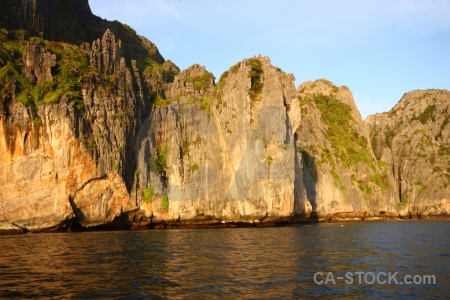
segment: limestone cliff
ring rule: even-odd
[[[368,134],[348,88],[339,88],[325,80],[305,83],[295,90],[293,77],[272,66],[268,57],[255,57],[236,64],[223,74],[215,87],[212,74],[203,67],[195,65],[179,74],[172,84],[166,99],[161,99],[139,133],[137,149],[139,160],[139,185],[147,222],[189,223],[222,222],[261,222],[291,220],[342,220],[381,219],[407,214],[404,207],[398,206],[397,184],[390,172],[388,165],[379,162],[372,151]]]
[[[326,80],[305,83],[296,89],[293,76],[271,65],[269,58],[259,56],[244,60],[233,66],[216,81],[213,74],[196,64],[181,72],[171,61],[165,61],[153,44],[120,22],[109,22],[92,15],[86,1],[3,0],[0,4],[1,12],[9,11],[7,23],[2,19],[0,34],[0,232],[72,230],[94,228],[149,228],[157,226],[208,224],[230,227],[237,223],[260,224],[305,220],[371,220],[418,215],[448,213],[448,139],[448,91],[414,92],[405,96],[391,113],[369,117],[364,125],[348,88],[335,86]],[[71,19],[49,18],[49,10],[71,15]],[[67,36],[61,25],[80,29],[76,36]]]
[[[144,60],[146,64],[152,64],[152,68],[137,66],[140,61],[133,60],[128,64],[123,55],[122,42],[109,30],[99,39],[90,44],[75,45],[32,38],[28,40],[22,37],[12,38],[14,31],[2,30],[0,53],[0,160],[0,222],[7,222],[29,230],[63,229],[75,226],[89,227],[103,225],[120,220],[124,213],[139,209],[134,188],[136,163],[134,147],[138,130],[149,114],[155,97],[155,91],[163,90],[179,70],[169,61],[161,64],[152,59],[152,53]]]
[[[351,93],[346,86],[338,87],[325,79],[312,82],[306,82],[299,86],[298,97],[301,108],[302,121],[296,133],[297,139],[297,149],[302,158],[303,180],[315,217],[319,219],[331,218],[335,219],[352,217],[358,219],[383,215],[398,215],[399,211],[395,204],[397,202],[396,183],[391,175],[387,166],[378,162],[373,153],[369,141],[369,137],[355,104]],[[341,214],[344,212],[354,212],[351,214]]]
[[[424,218],[443,214],[447,215],[450,211],[450,127],[449,123],[450,117],[450,92],[445,90],[417,90],[405,94],[393,109],[386,113],[379,113],[368,117],[365,122],[370,133],[372,146],[378,159],[389,165],[390,169],[398,184],[399,207],[403,207],[412,216]]]
[[[202,67],[195,65],[179,74],[175,79],[167,98],[153,111],[140,133],[140,142],[137,146],[139,154],[139,185],[142,189],[143,207],[153,222],[203,223],[208,222],[257,222],[287,220],[302,212],[302,198],[296,187],[299,164],[294,141],[294,132],[300,121],[300,117],[293,78],[271,65],[269,59],[260,57],[246,60],[234,66],[222,76],[215,87],[213,76]],[[293,107],[291,114],[288,107]]]

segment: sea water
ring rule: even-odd
[[[0,236],[0,298],[62,298],[87,299],[98,298],[121,299],[209,299],[213,298],[234,299],[286,299],[322,297],[329,298],[410,298],[425,299],[450,297],[450,221],[398,221],[394,222],[375,222],[314,224],[280,227],[196,229],[94,232],[70,233],[34,234]]]

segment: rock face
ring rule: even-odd
[[[22,56],[24,64],[24,72],[26,77],[34,83],[42,83],[46,81],[52,81],[52,77],[51,68],[56,66],[56,56],[50,53],[38,42],[34,40],[30,40]]]
[[[371,148],[369,135],[347,87],[338,88],[326,80],[305,83],[296,90],[293,83],[294,78],[271,65],[267,57],[257,57],[237,64],[224,73],[214,88],[212,74],[196,64],[176,77],[164,105],[155,109],[139,133],[138,155],[141,193],[141,197],[145,202],[146,216],[153,222],[189,223],[194,222],[261,222],[291,220],[345,220],[382,219],[406,214],[405,208],[398,205],[397,183],[386,164],[378,162]]]
[[[120,41],[108,29],[102,38],[93,42],[92,48],[85,44],[81,47],[63,43],[43,42],[35,39],[7,42],[15,47],[23,47],[22,58],[17,58],[17,52],[11,55],[5,47],[1,49],[4,60],[0,65],[1,84],[0,129],[0,220],[32,231],[65,229],[76,226],[92,227],[121,221],[123,213],[139,209],[134,188],[136,163],[135,152],[135,138],[143,122],[149,115],[154,97],[152,90],[156,89],[151,82],[146,82],[143,75],[151,71],[139,71],[135,60],[127,67]],[[173,78],[172,72],[179,72],[170,64],[165,63],[159,68],[165,71],[166,77]],[[158,70],[147,76],[161,78],[157,85],[164,87],[167,83]],[[56,61],[54,52],[63,57]]]
[[[87,23],[91,23],[93,17],[87,0],[51,1],[27,0],[2,0],[0,3],[1,16],[0,27],[15,29],[25,29],[33,36],[40,36],[52,40],[65,40],[70,37],[74,40],[69,41],[79,44],[87,40],[85,36],[87,29],[81,27],[83,19]]]
[[[163,59],[154,45],[123,24],[105,21],[92,15],[86,1],[24,1],[1,1],[0,12],[9,11],[10,28],[0,30],[0,232],[11,232],[71,230],[91,228],[147,228],[157,226],[209,224],[228,226],[238,223],[262,224],[304,220],[364,220],[447,214],[449,207],[449,93],[445,91],[417,91],[407,94],[390,113],[371,116],[363,123],[348,88],[335,86],[326,80],[304,83],[296,90],[293,76],[271,65],[269,58],[260,56],[244,60],[231,67],[216,83],[213,75],[200,65],[194,65],[180,73],[174,64]],[[78,29],[80,15],[88,19],[77,36],[67,36],[59,28],[63,23]],[[49,9],[72,14],[72,20],[48,19]],[[46,38],[60,38],[66,42],[30,38],[19,29],[24,25],[31,34],[41,33]]]
[[[398,183],[398,189],[399,205],[410,215],[424,218],[443,214],[448,215],[450,211],[450,127],[449,123],[450,117],[450,92],[445,90],[417,90],[405,94],[393,109],[386,113],[381,113],[370,116],[364,121],[370,132],[372,145],[378,159],[389,165],[392,173]]]
[[[351,93],[347,87],[338,87],[326,80],[318,80],[314,82],[305,82],[299,88],[298,98],[301,105],[302,121],[296,132],[297,142],[297,148],[302,158],[303,180],[306,190],[307,197],[312,206],[313,216],[320,220],[332,217],[333,214],[345,212],[359,212],[356,217],[358,219],[376,216],[380,214],[398,215],[396,188],[396,183],[391,176],[388,168],[377,161],[370,146],[369,137],[355,104]],[[334,218],[342,218],[338,215]]]
[[[271,65],[269,59],[260,57],[242,61],[224,74],[218,84],[214,88],[212,74],[196,64],[178,75],[171,87],[169,105],[156,108],[140,133],[142,137],[138,148],[139,156],[140,186],[154,194],[149,201],[147,214],[153,216],[153,221],[182,222],[261,222],[273,220],[278,221],[286,220],[302,212],[301,207],[303,200],[295,185],[299,162],[295,149],[294,132],[300,121],[300,114],[290,114],[288,107],[299,107],[292,76],[286,74]]]
[[[2,0],[0,3],[0,28],[5,28],[13,30],[24,30],[21,34],[30,36],[40,37],[48,40],[61,41],[73,44],[79,45],[85,42],[90,42],[102,37],[106,30],[110,29],[123,43],[123,51],[125,59],[132,58],[138,60],[146,58],[149,53],[156,62],[163,64],[164,60],[155,45],[142,36],[138,36],[135,31],[128,26],[117,21],[107,21],[92,14],[88,0],[71,0],[57,1],[35,0]]]

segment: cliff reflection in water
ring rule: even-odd
[[[321,224],[276,228],[251,228],[184,230],[168,230],[105,232],[90,232],[71,234],[34,234],[0,237],[1,254],[0,259],[0,297],[35,298],[139,298],[205,298],[211,296],[229,298],[267,298],[271,297],[290,298],[300,298],[323,295],[327,297],[366,295],[381,297],[413,296],[418,297],[443,296],[450,287],[448,268],[450,261],[448,230],[449,222],[406,222],[335,224]],[[332,272],[337,276],[359,271],[366,272],[399,272],[399,277],[408,274],[415,275],[434,274],[437,278],[437,285],[346,285],[344,281],[337,281],[335,285],[316,285],[312,279],[316,272]]]

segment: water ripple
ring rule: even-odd
[[[92,232],[65,234],[37,234],[0,237],[0,298],[64,298],[85,299],[100,298],[133,299],[232,298],[273,299],[310,298],[320,296],[331,298],[363,297],[368,298],[445,298],[450,287],[449,271],[450,257],[449,222],[431,222],[395,222],[336,224],[321,224],[271,228],[251,228],[184,230],[164,230],[109,232]],[[316,272],[332,272],[336,276],[344,276],[346,272],[397,272],[403,275],[415,275],[434,274],[437,279],[436,285],[353,284],[349,285],[341,280],[333,284],[321,285],[315,284],[313,279]]]

